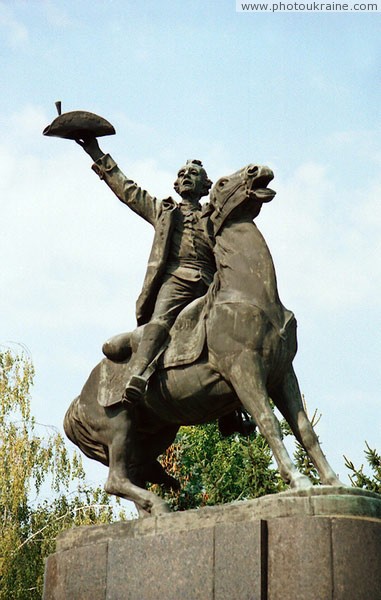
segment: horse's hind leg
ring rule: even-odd
[[[239,355],[234,357],[229,366],[225,371],[239,398],[245,408],[253,417],[261,433],[267,440],[277,463],[282,478],[294,488],[299,489],[307,488],[312,486],[310,480],[299,472],[293,463],[282,440],[282,436],[279,423],[271,408],[265,383],[266,379],[262,363],[262,358],[258,353],[251,351],[244,351]]]
[[[129,471],[129,464],[136,462],[136,454],[139,442],[136,438],[134,425],[132,421],[128,416],[124,408],[118,414],[114,416],[112,438],[108,446],[109,452],[109,474],[105,486],[106,492],[134,502],[138,510],[140,515],[155,515],[169,512],[169,508],[166,502],[156,495],[140,486],[145,484],[143,476],[141,480],[136,472],[135,481],[131,481],[131,477]]]
[[[323,484],[330,485],[343,486],[331,467],[328,462],[320,446],[318,439],[305,411],[296,375],[291,365],[291,367],[281,383],[274,391],[271,396],[275,404],[284,416],[297,440],[304,448],[319,473],[320,479]]]

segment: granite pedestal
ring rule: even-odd
[[[301,492],[287,492],[254,500],[108,525],[74,528],[58,536],[56,553],[48,558],[45,574],[44,600],[381,600],[381,495],[349,488],[315,487]]]

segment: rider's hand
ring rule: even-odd
[[[94,161],[96,161],[104,155],[104,154],[100,148],[96,137],[92,136],[88,136],[90,137],[85,137],[80,139],[76,139],[76,141],[85,151],[85,152],[89,154]]]

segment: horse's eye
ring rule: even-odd
[[[224,187],[225,183],[226,185],[227,180],[225,179],[221,180],[220,180],[218,184],[219,186],[220,187]]]

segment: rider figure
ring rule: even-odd
[[[178,173],[174,188],[181,198],[181,203],[176,203],[171,197],[160,201],[153,197],[124,175],[110,155],[102,152],[95,137],[79,142],[94,161],[92,168],[107,184],[122,202],[154,226],[155,234],[143,287],[136,306],[137,325],[145,325],[137,351],[132,357],[130,363],[131,376],[126,386],[125,399],[133,404],[144,395],[148,377],[145,373],[148,366],[155,358],[168,337],[169,331],[180,311],[193,300],[205,294],[213,278],[216,269],[213,251],[213,238],[208,229],[208,219],[202,217],[201,198],[207,195],[212,184],[199,160],[188,160]]]

